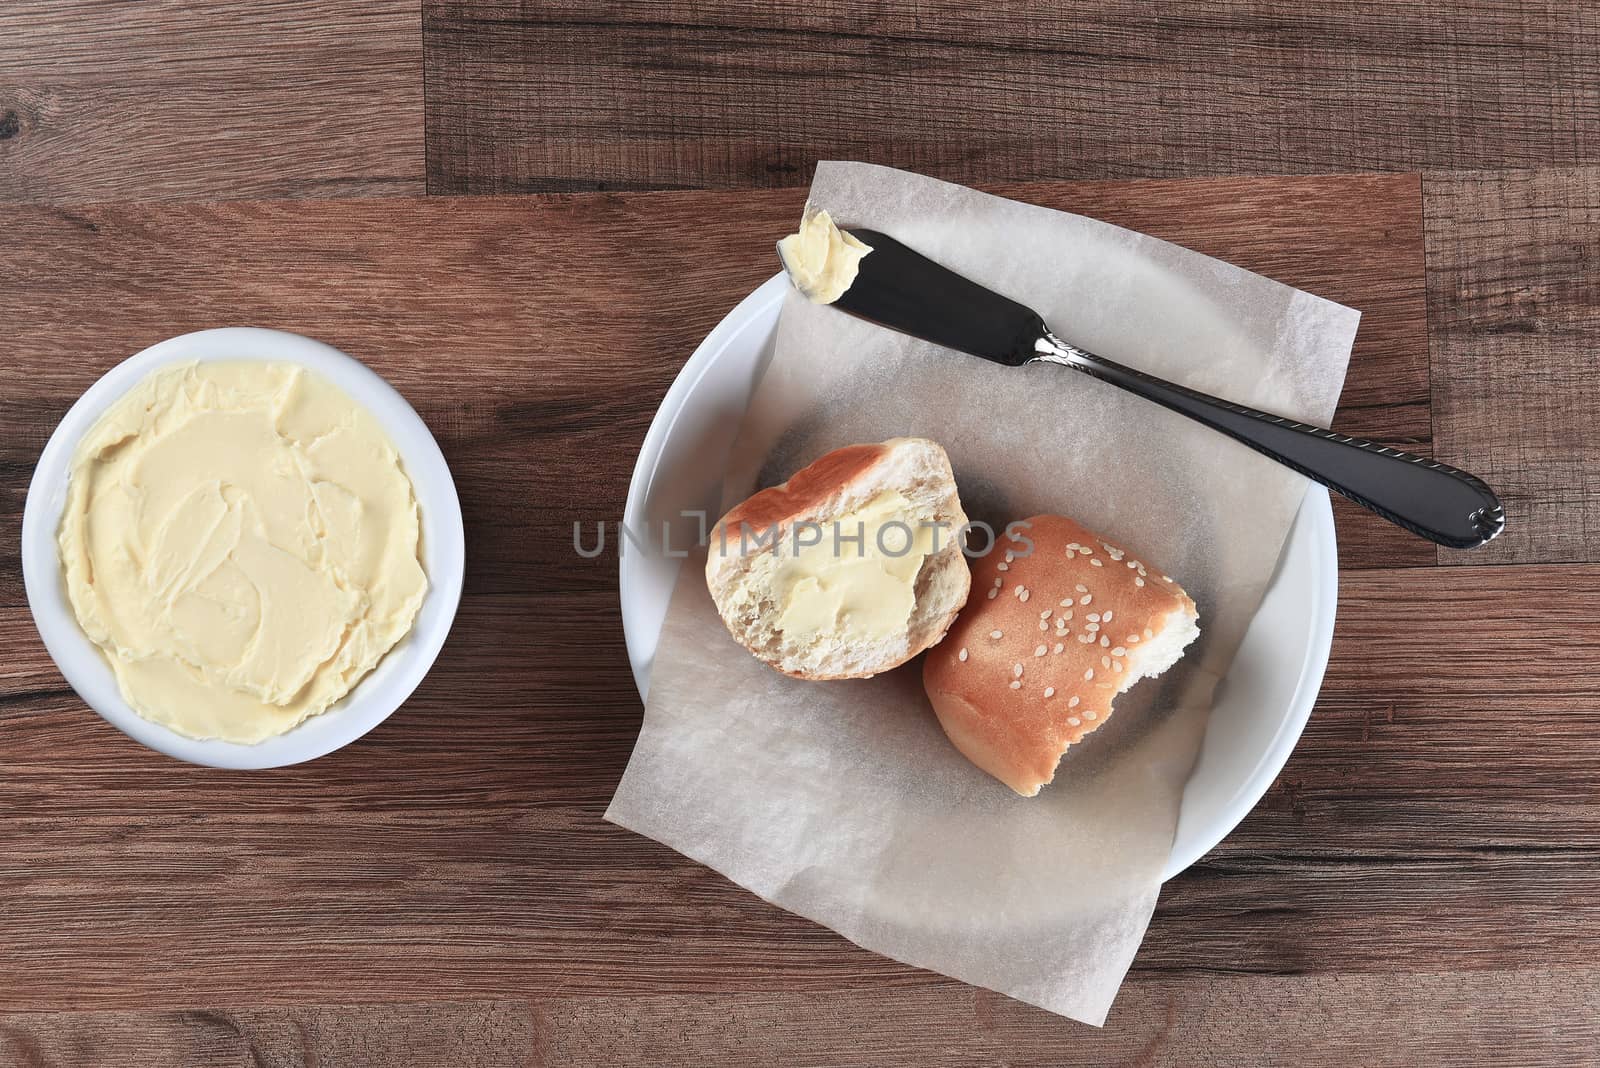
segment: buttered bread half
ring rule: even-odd
[[[706,572],[707,585],[728,631],[755,656],[787,675],[812,680],[864,678],[892,669],[939,642],[968,598],[970,574],[960,541],[966,522],[947,455],[937,443],[919,438],[896,438],[881,443],[846,446],[824,455],[784,483],[759,492],[731,510],[711,531]]]

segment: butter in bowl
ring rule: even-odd
[[[391,387],[361,363],[316,341],[275,331],[233,328],[184,335],[146,350],[110,371],[74,405],[48,443],[31,483],[24,521],[24,567],[30,604],[48,649],[70,684],[100,715],[145,744],[179,758],[224,767],[269,767],[313,758],[346,744],[386,718],[420,682],[444,641],[459,597],[463,557],[459,503],[442,454],[418,416]]]

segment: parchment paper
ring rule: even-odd
[[[725,507],[838,446],[902,435],[928,436],[948,449],[968,514],[995,524],[1047,511],[1071,515],[1177,579],[1198,601],[1203,636],[1175,669],[1122,695],[1110,723],[1069,753],[1055,782],[1033,799],[1020,798],[967,763],[944,738],[920,688],[920,661],[872,680],[812,684],[785,678],[748,655],[723,629],[703,582],[703,555],[685,561],[654,661],[643,730],[606,817],[710,866],[768,901],[824,924],[865,948],[1100,1025],[1152,916],[1182,794],[1205,727],[1213,684],[1226,670],[1262,595],[1306,486],[1305,480],[1223,437],[1078,373],[1048,365],[1009,370],[888,332],[789,293],[774,352],[743,423],[725,479]],[[1340,392],[1359,313],[1171,244],[1107,224],[876,166],[822,163],[810,199],[844,224],[873,227],[1041,312],[1060,336],[1123,363],[1292,418],[1327,425]]]

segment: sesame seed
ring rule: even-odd
[[[1013,680],[1009,685],[1011,689],[1016,690],[1020,689],[1021,685],[1020,681]]]
[[[1131,634],[1127,636],[1126,641],[1129,644],[1136,644],[1141,640],[1138,634]]]
[[[1117,661],[1113,664],[1115,671],[1122,672],[1124,669],[1123,665],[1121,661]]]
[[[1113,618],[1113,611],[1107,610],[1102,617],[1104,622],[1111,622]]]
[[[1100,622],[1101,616],[1097,613],[1089,613],[1086,617],[1089,622],[1094,623]]]
[[[1134,581],[1136,586],[1141,588],[1145,586],[1145,582],[1143,578],[1135,577]]]
[[[1116,657],[1121,657],[1126,655],[1126,648],[1123,646],[1118,646],[1112,649],[1112,655]]]
[[[1043,696],[1047,699],[1053,697],[1055,693],[1054,687],[1047,687],[1044,691]]]
[[[1154,637],[1153,632],[1150,628],[1145,628],[1143,632],[1144,638],[1148,639],[1152,639]]]
[[[1015,554],[1011,551],[1007,551],[1005,554],[1004,561],[1008,563],[1012,562],[1015,558]]]
[[[1094,677],[1094,672],[1092,668],[1086,670],[1084,676],[1085,681],[1091,681]]]
[[[1062,607],[1066,607],[1072,605],[1074,602],[1072,598],[1067,598],[1060,601],[1059,604]]]
[[[1101,567],[1103,566],[1102,561],[1097,558],[1092,558],[1090,562],[1092,566]]]
[[[1050,625],[1044,620],[1040,620],[1038,623],[1038,629],[1042,631],[1048,631]]]
[[[1087,644],[1092,643],[1094,639],[1092,634],[1084,633],[1086,634],[1079,635],[1077,640],[1082,644]]]
[[[1138,567],[1138,562],[1133,560],[1126,561],[1126,566],[1130,569],[1134,569]]]
[[[1074,716],[1068,718],[1068,726],[1077,727],[1081,725],[1081,721],[1078,717]]]
[[[1085,623],[1085,630],[1090,633],[1096,633],[1100,628],[1100,624],[1093,622]]]
[[[1030,592],[1026,588],[1022,588],[1019,596],[1019,600],[1024,603],[1026,603],[1030,596]]]
[[[1040,619],[1049,619],[1053,613],[1053,609],[1045,609],[1040,614]]]
[[[1060,643],[1056,643],[1052,649],[1053,654],[1057,654],[1061,653],[1064,649],[1064,645]]]
[[[1003,632],[999,629],[995,629],[990,632],[990,637],[993,639],[998,639],[1003,636]]]
[[[1070,708],[1076,707],[1080,702],[1080,697],[1074,696],[1069,699],[1068,706]]]
[[[1087,720],[1092,721],[1097,718],[1097,713],[1092,710],[1086,710],[1083,714],[1083,718]]]
[[[959,652],[958,657],[961,662],[965,662],[968,660],[969,654],[967,647],[962,647]]]
[[[1102,669],[1109,669],[1111,664],[1109,656],[1102,656],[1101,659]]]
[[[1169,583],[1173,581],[1170,577],[1163,573],[1160,577],[1161,577],[1162,581]]]
[[[1099,644],[1103,647],[1109,647],[1110,644],[1108,635],[1102,634],[1099,640]]]
[[[1048,652],[1048,648],[1046,644],[1041,644],[1035,647],[1034,654],[1035,657],[1042,657]]]
[[[1024,671],[1023,666],[1020,662],[1015,664],[1014,663],[1013,673],[1014,677],[1021,677]]]
[[[1003,587],[1003,579],[997,577],[994,581],[993,586],[998,589]]]
[[[1071,621],[1074,617],[1074,612],[1070,611],[1065,612],[1061,618],[1061,620],[1066,621]]]
[[[1079,593],[1087,593],[1087,587],[1081,584],[1075,585],[1075,590]]]
[[[997,565],[997,570],[1001,572],[1009,571],[1009,566],[1006,562],[1002,562]]]
[[[991,589],[988,591],[987,598],[990,599],[995,599],[1000,591],[997,589]]]
[[[1086,606],[1092,603],[1092,595],[1088,594],[1084,594],[1079,600],[1079,605]]]

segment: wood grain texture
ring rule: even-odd
[[[818,158],[863,159],[955,179],[1145,177],[1578,164],[1600,160],[1600,7],[1538,0],[1464,0],[1442,10],[1426,0],[1177,4],[1111,0],[1065,6],[961,0],[771,3],[760,0],[632,0],[599,4],[560,0],[425,0],[430,191],[464,193],[663,187],[737,187],[804,184]]]
[[[1501,492],[1509,513],[1506,533],[1478,554],[1439,552],[1443,561],[1457,563],[1600,560],[1600,375],[1595,372],[1600,330],[1600,167],[1560,170],[1439,174],[1427,176],[1427,250],[1433,367],[1437,382],[1435,415],[1441,458],[1478,472]]]
[[[741,194],[650,194],[341,202],[219,203],[193,207],[13,208],[0,216],[13,241],[0,247],[0,321],[11,323],[10,360],[0,372],[0,605],[23,603],[16,539],[30,465],[70,402],[117,360],[167,336],[223,323],[275,326],[318,337],[367,361],[410,397],[440,440],[461,492],[468,529],[468,592],[587,590],[614,582],[612,565],[573,567],[572,524],[619,518],[637,450],[654,409],[686,357],[721,316],[776,268],[771,243],[798,215],[804,194],[797,190]],[[1429,451],[1427,355],[1417,178],[1403,175],[1281,180],[1042,184],[1001,187],[1022,198],[1107,219],[1186,244],[1364,311],[1337,428]],[[1346,567],[1432,562],[1430,546],[1405,540],[1341,507],[1341,554]]]
[[[353,195],[422,192],[424,181],[420,10],[416,0],[213,0],[201,6],[175,0],[8,0],[0,8],[0,201],[54,202]]]
[[[263,1068],[386,1068],[401,1063],[413,1068],[587,1068],[594,1065],[718,1064],[767,1068],[856,1068],[861,1065],[959,1064],[973,1068],[1020,1068],[1081,1065],[1346,1065],[1414,1067],[1421,1064],[1592,1065],[1600,1028],[1600,970],[1540,969],[1530,971],[1372,976],[1216,976],[1203,982],[1137,978],[1123,990],[1112,1025],[1101,1031],[1074,1027],[987,991],[968,989],[961,998],[932,998],[917,988],[806,994],[783,993],[562,997],[493,1001],[156,1012],[25,1014],[0,1015],[0,1049],[30,1068],[194,1068],[248,1064]]]
[[[25,1068],[222,1068],[397,1068],[522,1068],[549,1063],[538,1054],[533,1011],[526,1001],[495,1001],[331,1006],[232,1011],[200,1009],[163,1013],[0,1014],[0,1063]]]

